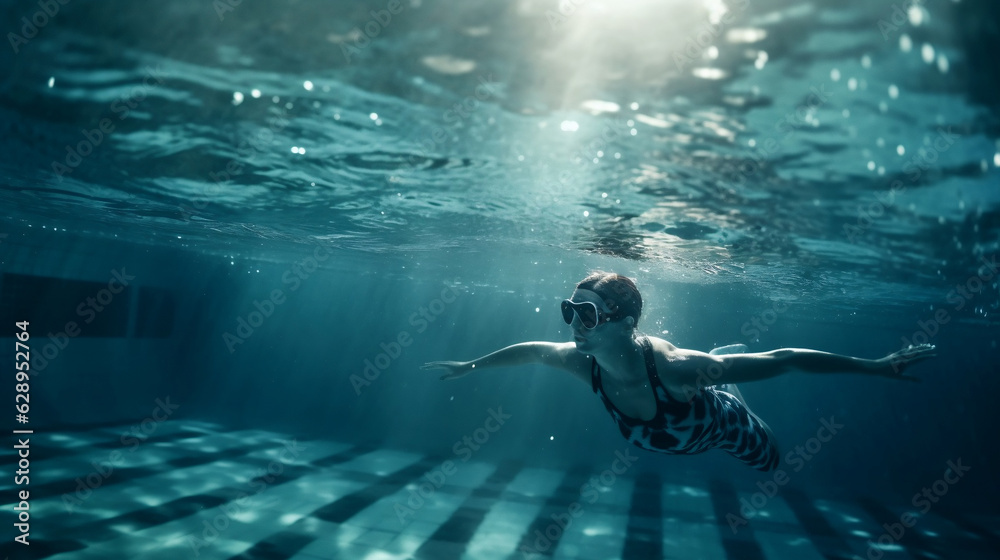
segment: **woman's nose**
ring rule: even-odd
[[[570,327],[577,328],[582,325],[580,325],[580,321],[579,314],[574,311],[572,317],[572,319],[570,323]]]

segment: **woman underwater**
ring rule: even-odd
[[[628,441],[645,449],[671,454],[693,454],[716,448],[724,450],[757,470],[768,471],[778,467],[779,455],[775,438],[767,424],[751,411],[734,384],[765,379],[794,371],[810,373],[858,373],[908,380],[902,373],[910,364],[935,355],[933,345],[912,346],[879,359],[869,360],[806,349],[788,348],[758,353],[739,353],[747,348],[742,345],[729,346],[706,353],[677,347],[662,339],[639,334],[636,329],[643,303],[634,281],[621,275],[597,271],[580,281],[571,297],[561,303],[563,319],[573,328],[573,342],[559,343],[536,341],[515,344],[469,362],[441,361],[426,363],[421,369],[445,369],[441,379],[454,379],[479,369],[539,363],[570,372],[596,392]]]

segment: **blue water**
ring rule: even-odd
[[[1000,125],[997,4],[986,0],[791,2],[783,0],[593,0],[443,1],[193,0],[153,3],[54,0],[0,5],[0,307],[3,371],[16,372],[16,322],[29,322],[30,405],[27,423],[5,419],[7,430],[31,429],[30,482],[15,482],[17,434],[7,435],[1,503],[16,518],[20,490],[30,490],[30,547],[14,541],[22,529],[6,523],[2,553],[12,558],[888,558],[988,558],[998,547],[996,406],[1000,328]],[[748,469],[720,451],[689,457],[646,453],[623,440],[591,389],[557,370],[536,366],[490,370],[445,383],[418,366],[431,360],[470,360],[519,341],[569,341],[558,303],[594,268],[634,277],[646,302],[638,330],[693,350],[745,343],[752,352],[801,347],[872,359],[923,341],[936,345],[939,356],[912,368],[919,384],[862,376],[795,373],[740,386],[751,407],[772,426],[784,452],[785,482]],[[10,404],[19,390],[12,372],[3,390]],[[638,459],[612,474],[626,451]],[[821,443],[820,428],[844,426]]]

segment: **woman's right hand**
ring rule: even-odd
[[[456,379],[467,374],[473,369],[470,365],[470,362],[444,361],[427,362],[420,368],[423,370],[440,369],[445,371],[445,374],[440,377],[441,380],[445,380]]]

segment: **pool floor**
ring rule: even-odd
[[[741,517],[741,499],[752,500],[752,494],[721,480],[679,481],[648,473],[616,475],[580,468],[568,472],[523,466],[515,462],[494,464],[318,440],[299,441],[282,434],[257,430],[233,431],[205,422],[174,420],[165,423],[130,426],[92,426],[83,431],[32,435],[30,547],[14,546],[10,558],[95,559],[350,559],[354,560],[575,558],[580,559],[815,559],[994,558],[1000,547],[1000,519],[935,508],[892,536],[882,526],[900,518],[907,509],[864,498],[822,501],[791,485],[782,488],[752,517]],[[4,481],[3,497],[15,496],[12,479]]]

